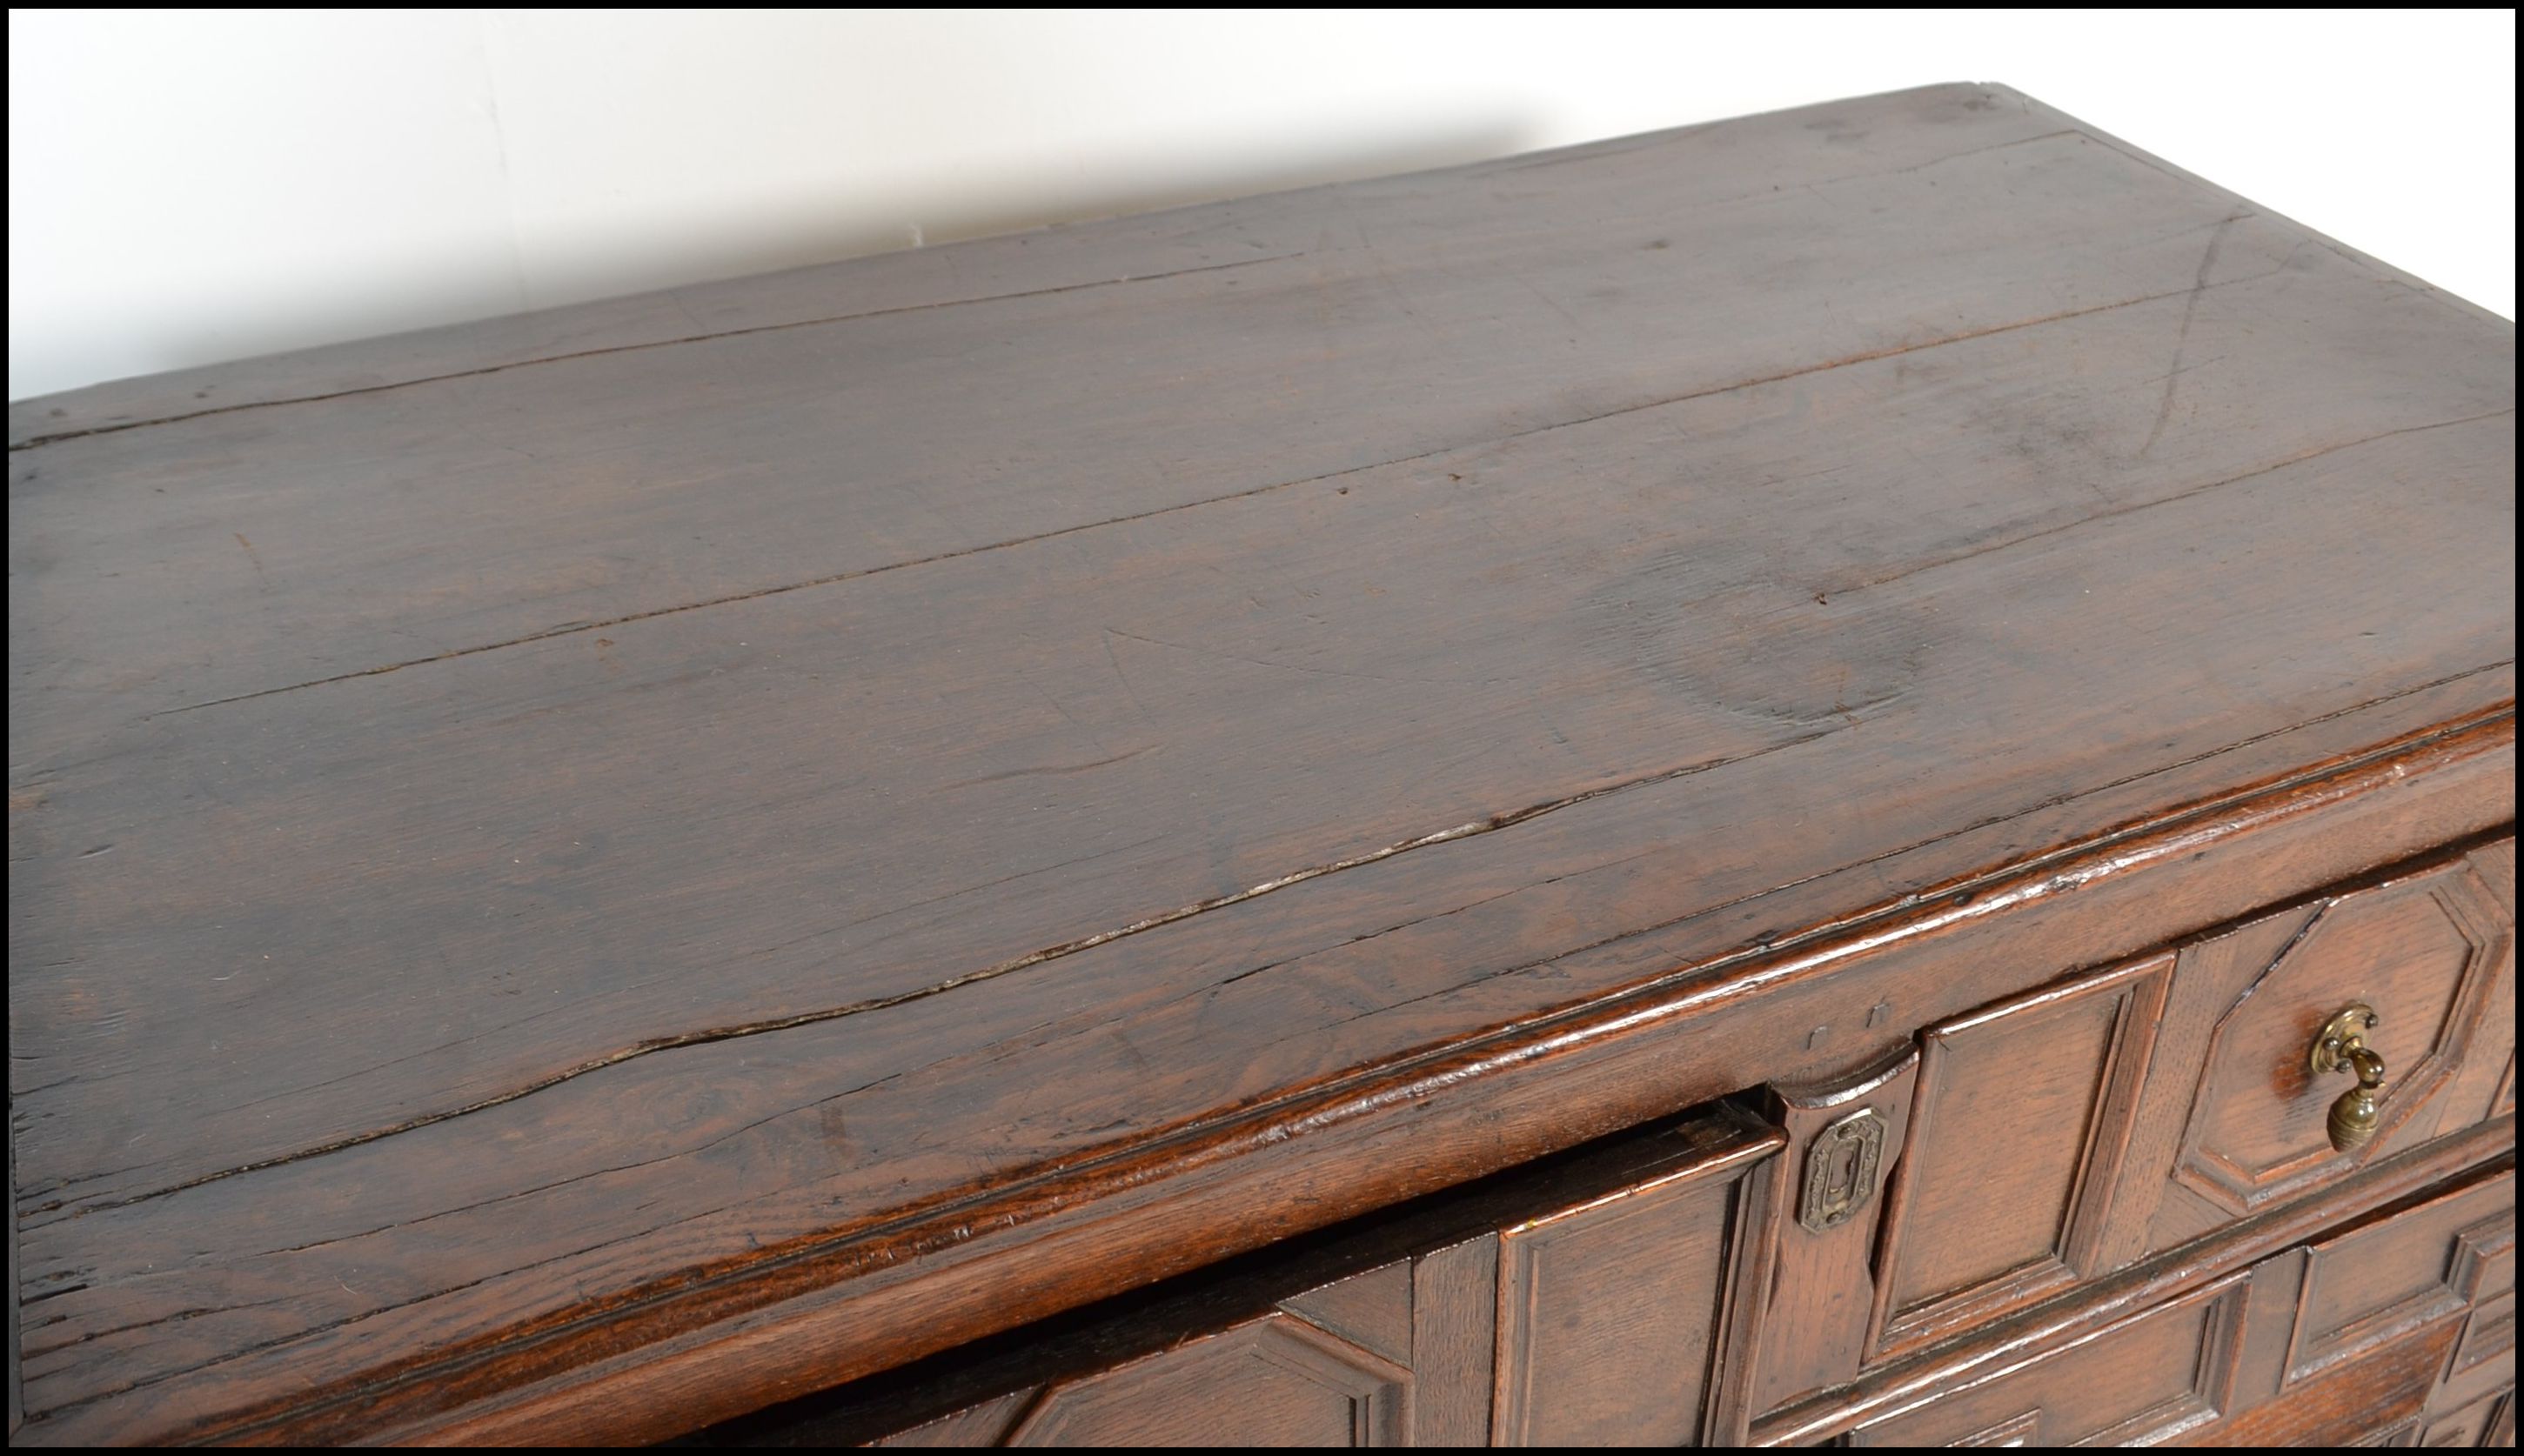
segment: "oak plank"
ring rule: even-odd
[[[1931,163],[1956,150],[1957,132],[1975,146],[2060,129],[2056,114],[2023,105],[1995,106],[2005,88],[1954,83],[1854,99],[1837,105],[1827,150],[1761,118],[1734,119],[1419,173],[1169,210],[1143,218],[1046,226],[1033,231],[683,287],[95,385],[10,406],[9,440],[12,450],[59,437],[535,364],[590,354],[673,346],[686,340],[814,325],[820,321],[1109,284],[1249,261],[1279,249],[1297,251],[1321,242],[1323,218],[1358,201],[1430,198],[1432,178],[1551,171],[1647,178],[1663,169],[1663,144],[1704,131],[1755,167],[1790,168],[1797,182]]]
[[[779,1299],[865,1289],[865,1353],[983,1332],[1762,1080],[1841,1078],[1919,1025],[2051,979],[2057,962],[1884,960],[1885,1027],[1842,1026],[1748,968],[1762,948],[2039,855],[2439,728],[2474,734],[2429,784],[2373,777],[2257,869],[2155,900],[2126,933],[2170,937],[2512,816],[2484,774],[2512,748],[2513,332],[2003,90],[1949,86],[1516,161],[712,286],[698,333],[670,296],[235,367],[229,405],[190,411],[181,378],[101,388],[33,420],[11,465],[11,1085],[29,1419],[57,1438],[141,1438],[256,1429],[341,1437],[451,1412],[675,1340],[731,1347]],[[974,1256],[1081,1189],[1136,1219],[1098,1169],[1191,1180],[1230,1129],[1442,1052],[1657,991],[1695,965],[1745,990],[1714,1051],[1633,1083],[1552,1119],[1505,1069],[1428,1095],[1455,1134],[1382,1154],[1291,1115],[1279,1171],[1235,1228],[1058,1256],[910,1332],[876,1312],[904,1278],[963,1278],[934,1243],[898,1271],[890,1240],[946,1218]],[[756,1404],[835,1375],[805,1337],[747,1375]]]

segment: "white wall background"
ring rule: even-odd
[[[10,19],[10,396],[17,399],[128,374],[1063,220],[1426,167],[1922,83],[2001,80],[2511,318],[2514,287],[2514,11],[2490,12],[1745,13],[331,12],[12,11]]]

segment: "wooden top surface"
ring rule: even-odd
[[[66,1440],[197,1435],[504,1358],[705,1286],[836,1285],[896,1257],[871,1242],[925,1209],[1018,1226],[1079,1167],[1200,1147],[1201,1129],[1418,1051],[1526,1021],[1791,933],[2290,765],[2311,724],[2337,749],[2512,701],[2513,327],[1999,87],[1957,84],[1430,173],[977,242],[113,385],[13,407],[9,502],[11,1085],[28,1433]],[[1252,1227],[1303,1227],[1297,1189]]]

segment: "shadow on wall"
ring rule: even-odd
[[[961,173],[908,193],[796,200],[780,207],[667,219],[634,219],[541,261],[522,288],[536,310],[1082,220],[1127,216],[1233,198],[1480,162],[1536,148],[1543,133],[1537,121],[1504,114],[1492,119],[1454,121],[1417,135],[1360,137],[1352,145],[1294,153],[1269,142],[1223,153],[1215,168],[1136,175],[1128,184],[1095,191],[1041,174]],[[475,263],[451,258],[443,268],[373,279],[360,296],[308,298],[286,317],[247,312],[165,333],[154,369],[167,370],[515,313],[518,279],[487,276]]]

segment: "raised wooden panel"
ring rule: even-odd
[[[885,1444],[1364,1444],[1463,1445],[1628,1441],[1741,1443],[1748,1367],[1772,1248],[1781,1133],[1745,1106],[1723,1102],[1429,1197],[1257,1258],[1153,1289],[1126,1306],[891,1383],[885,1376],[704,1432],[710,1444],[850,1445],[881,1435]]]
[[[1011,1445],[1275,1445],[1362,1446],[1402,1444],[1409,1432],[1410,1374],[1394,1363],[1298,1318],[1276,1314],[1163,1352],[1050,1388],[1007,1437]]]
[[[2167,1249],[2233,1221],[2233,1214],[2174,1181],[2171,1175],[2199,1085],[2211,1032],[2242,991],[2295,941],[2323,907],[2307,903],[2243,921],[2184,946],[2179,951],[2113,1210],[2108,1225],[2104,1256],[2115,1266],[2148,1252]]]
[[[2450,1282],[2472,1305],[2447,1373],[2449,1381],[2464,1376],[2503,1355],[2511,1359],[2515,1347],[2516,1257],[2517,1222],[2515,1210],[2510,1207],[2457,1235]]]
[[[1271,1316],[1086,1375],[1009,1391],[877,1440],[887,1446],[1219,1444],[1455,1445],[1487,1443],[1496,1294],[1496,1238],[1486,1236],[1381,1266],[1288,1296]]]
[[[1925,1034],[1905,1152],[1889,1190],[1871,1346],[1877,1356],[1907,1348],[2028,1301],[2094,1271],[2094,1254],[2127,1140],[2173,959],[2161,955],[2063,982],[1932,1028]]]
[[[2451,1322],[2438,1322],[2396,1336],[2351,1360],[2338,1362],[2271,1398],[2264,1398],[2194,1437],[2199,1443],[2233,1446],[2332,1446],[2373,1436],[2375,1444],[2414,1444],[2416,1428],[2438,1373],[2442,1370],[2456,1328]]]
[[[1729,1443],[1741,1425],[1740,1398],[1722,1393],[1748,1338],[1761,1290],[1760,1262],[1774,1199],[1764,1159],[1776,1147],[1774,1140],[1518,1226],[1500,1235],[1497,1377],[1491,1442],[1518,1445],[1685,1445]]]
[[[2513,1110],[2513,1076],[2516,1024],[2515,942],[2512,933],[2503,937],[2493,966],[2487,1003],[2469,1046],[2445,1094],[2444,1126],[2451,1127],[2454,1119],[2486,1119]],[[2483,847],[2466,857],[2486,893],[2486,913],[2500,917],[2511,932],[2516,884],[2516,844],[2511,838]]]
[[[2233,1405],[2236,1356],[2250,1286],[2247,1277],[2238,1273],[2181,1298],[2111,1324],[2064,1347],[1977,1373],[1956,1387],[1858,1428],[1849,1440],[1858,1446],[2119,1445],[2161,1441],[2212,1422]]]
[[[2500,1180],[2437,1197],[2392,1216],[2308,1244],[2284,1379],[2291,1386],[2423,1326],[2463,1312],[2484,1278],[2493,1276],[2498,1244],[2513,1242],[2513,1184]]]
[[[2246,1213],[2317,1185],[2396,1142],[2397,1132],[2425,1137],[2440,1110],[2432,1101],[2453,1077],[2486,1008],[2496,976],[2510,954],[2512,916],[2468,864],[2457,863],[2417,878],[2347,896],[2327,907],[2252,982],[2216,1022],[2174,1172],[2182,1185],[2233,1214]],[[2305,1050],[2325,1019],[2353,1000],[2374,1005],[2382,1019],[2367,1039],[2388,1064],[2383,1126],[2366,1148],[2345,1154],[2332,1148],[2324,1126],[2328,1107],[2347,1082],[2309,1073]]]

